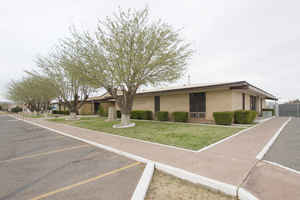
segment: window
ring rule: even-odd
[[[155,113],[156,112],[160,111],[160,96],[156,96],[154,97],[154,101],[155,107],[154,105],[155,109]]]
[[[242,109],[245,110],[245,93],[243,93],[242,96]]]
[[[256,96],[250,96],[250,109],[256,111]]]
[[[206,94],[202,92],[203,93],[190,93],[190,117],[193,118],[200,118],[205,117],[206,107]]]

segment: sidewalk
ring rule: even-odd
[[[295,173],[276,166],[270,164],[262,161],[259,161],[256,165],[248,179],[247,179],[243,185],[243,187],[254,195],[262,200],[282,200],[280,199],[287,200],[295,200],[300,198],[300,175]]]
[[[99,143],[123,151],[151,160],[170,165],[174,167],[178,168],[232,185],[239,186],[243,184],[246,179],[248,181],[246,185],[249,191],[255,191],[256,183],[249,183],[247,176],[250,171],[257,163],[256,156],[263,148],[266,143],[270,140],[275,133],[284,123],[289,118],[274,118],[259,125],[241,134],[202,152],[190,152],[178,149],[170,148],[164,146],[141,142],[138,141],[107,134],[96,131],[84,129],[37,119],[27,119],[56,130]],[[259,199],[271,199],[266,197],[265,193],[255,193]],[[273,190],[273,185],[271,182],[265,190],[269,192]],[[297,187],[293,181],[290,186],[293,188]],[[295,199],[295,197],[290,199]]]

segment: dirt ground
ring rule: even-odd
[[[149,188],[147,195],[145,199],[148,200],[167,200],[165,199],[172,200],[236,200],[236,198],[228,196],[218,192],[212,191],[206,188],[199,185],[188,182],[162,172],[156,170],[153,177],[152,182]]]

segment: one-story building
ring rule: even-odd
[[[171,113],[173,112],[180,111],[189,112],[189,122],[213,121],[213,113],[223,111],[248,110],[254,110],[261,114],[263,108],[266,106],[266,100],[278,100],[275,96],[245,81],[240,81],[234,82],[208,84],[196,84],[165,88],[148,90],[138,92],[134,99],[132,110],[150,110],[154,113],[160,111],[168,111],[171,119]],[[114,99],[107,93],[98,97],[89,98],[84,106],[80,109],[80,113],[97,113],[100,105],[105,109],[113,105],[118,111],[119,109]]]

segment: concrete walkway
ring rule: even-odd
[[[248,175],[257,165],[256,155],[262,150],[264,146],[272,137],[276,132],[289,118],[274,118],[259,125],[247,131],[213,147],[201,152],[190,152],[178,149],[170,148],[165,146],[157,145],[120,137],[91,130],[84,129],[37,119],[27,119],[38,123],[41,125],[79,137],[99,143],[123,151],[143,157],[147,159],[170,165],[197,174],[229,184],[237,186],[240,186],[246,183],[247,188],[251,193],[257,185],[255,182],[247,181],[252,177]],[[270,199],[266,193],[257,193],[254,194],[260,199]],[[267,193],[273,191],[272,182],[268,186],[264,186],[264,190],[268,191]],[[285,182],[282,184],[288,184],[292,188],[299,188],[296,182],[287,183]],[[284,199],[296,199],[295,193],[284,197]],[[287,198],[290,196],[295,198]]]

